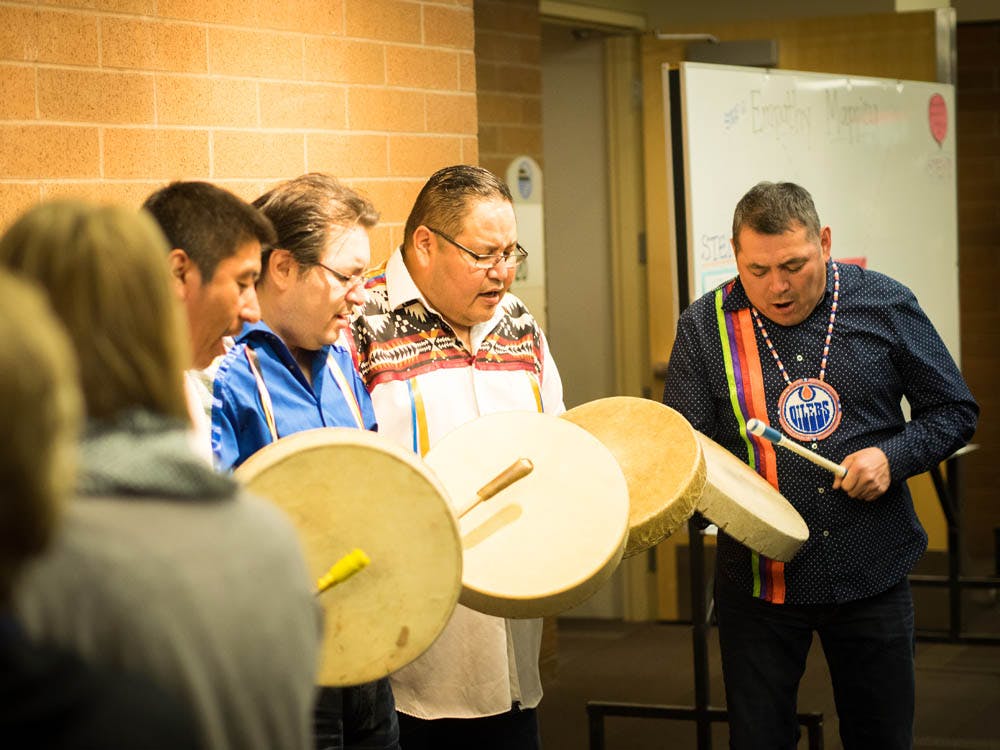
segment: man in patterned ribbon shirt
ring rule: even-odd
[[[809,525],[810,537],[790,564],[767,559],[719,532],[715,593],[732,747],[774,750],[797,746],[796,694],[814,631],[819,635],[831,674],[844,748],[910,749],[914,709],[914,619],[907,574],[926,548],[927,537],[915,514],[905,479],[935,466],[972,437],[979,409],[937,332],[907,288],[882,274],[830,260],[831,229],[821,226],[810,194],[797,184],[762,182],[750,190],[735,208],[732,242],[739,276],[698,299],[681,315],[662,400],[685,415],[694,427],[746,461],[788,499]],[[847,468],[846,477],[832,480],[825,470],[746,432],[747,420],[761,420]],[[906,397],[912,417],[907,421],[900,403]]]
[[[512,198],[507,186],[487,170],[465,165],[445,168],[434,174],[419,193],[405,226],[403,244],[368,281],[368,301],[351,324],[360,370],[372,397],[380,433],[422,455],[447,432],[479,416],[500,411],[521,410],[563,412],[562,385],[541,329],[520,300],[508,293],[517,266],[527,254],[518,243]],[[478,613],[459,605],[442,634],[423,656],[391,677],[400,719],[401,745],[409,750],[446,747],[509,750],[532,750],[540,745],[535,709],[542,696],[538,667],[541,620],[507,620]]]

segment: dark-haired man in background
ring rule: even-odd
[[[186,382],[197,451],[206,457],[210,456],[209,416],[212,403],[211,383],[215,362],[226,352],[226,341],[240,332],[244,324],[260,321],[260,310],[254,286],[261,272],[261,255],[277,240],[271,222],[257,209],[226,190],[205,182],[189,181],[172,183],[150,195],[142,206],[158,223],[169,243],[168,265],[174,288],[185,309],[193,358]]]
[[[157,221],[172,248],[168,256],[169,269],[177,292],[186,308],[195,368],[206,368],[215,357],[224,354],[223,337],[237,335],[245,322],[256,322],[261,317],[254,284],[260,274],[262,250],[269,248],[276,238],[269,220],[255,208],[226,190],[204,182],[175,182],[149,196],[143,206]]]

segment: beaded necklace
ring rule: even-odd
[[[825,379],[830,347],[838,306],[840,286],[838,265],[834,262],[830,264],[834,275],[833,296],[818,378],[802,378],[793,382],[787,372],[766,330],[762,318],[755,307],[751,307],[752,314],[763,339],[787,385],[779,397],[778,407],[779,421],[784,431],[792,437],[802,441],[815,441],[824,439],[834,432],[839,425],[842,415],[839,394]]]

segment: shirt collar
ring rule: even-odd
[[[444,321],[445,317],[430,304],[416,285],[405,264],[400,246],[390,257],[386,263],[385,279],[389,308],[394,310],[417,301],[427,310],[435,314]],[[507,313],[512,298],[508,291],[489,320],[472,326],[470,333],[470,341],[474,350],[478,349],[483,340]]]
[[[261,333],[266,336],[272,336],[276,338],[278,337],[269,326],[261,320],[255,323],[244,323],[242,330],[235,338],[235,343],[243,343]]]
[[[404,262],[402,251],[402,247],[398,247],[391,255],[386,263],[385,280],[390,309],[394,310],[418,300],[428,309],[432,309],[414,282]]]
[[[724,312],[733,312],[751,307],[751,303],[739,276],[738,275],[733,279],[722,284],[724,290],[732,285],[728,292],[724,292],[724,297],[722,308]],[[833,276],[830,260],[826,264],[826,286],[824,295],[817,306],[833,293]]]
[[[263,339],[281,344],[285,351],[289,351],[287,346],[280,337],[262,320],[255,323],[245,323],[242,330],[235,338],[235,343],[245,343],[250,341]],[[319,351],[324,354],[331,348],[348,350],[348,345],[343,330],[335,343],[322,347]]]

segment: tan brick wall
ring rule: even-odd
[[[330,172],[369,194],[383,214],[373,237],[373,253],[379,261],[400,241],[405,218],[416,192],[432,171],[449,163],[478,163],[473,0],[57,0],[41,3],[0,1],[0,230],[30,204],[58,195],[138,205],[149,192],[172,179],[206,179],[251,200],[276,181],[312,170]]]
[[[511,160],[520,155],[529,155],[542,165],[541,64],[541,25],[537,0],[475,0],[475,69],[479,107],[479,156],[481,165],[503,177]]]

